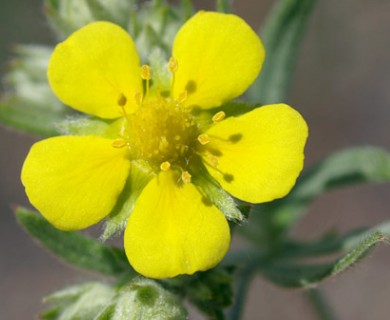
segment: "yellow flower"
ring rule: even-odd
[[[26,159],[22,172],[22,180],[31,203],[56,227],[63,230],[79,230],[97,223],[112,211],[127,181],[132,178],[133,168],[147,173],[148,181],[138,198],[128,220],[124,238],[125,250],[131,264],[140,274],[155,278],[173,277],[179,274],[189,274],[215,266],[226,254],[230,241],[229,228],[220,203],[200,185],[209,183],[221,187],[236,198],[253,203],[265,202],[284,196],[292,187],[303,165],[303,150],[307,135],[307,127],[301,116],[289,106],[283,104],[262,106],[241,116],[229,117],[222,110],[204,118],[205,111],[241,95],[257,77],[265,56],[263,46],[254,31],[238,16],[209,12],[199,12],[180,29],[174,41],[172,57],[167,65],[172,77],[168,91],[153,78],[153,70],[147,65],[141,66],[133,40],[123,29],[109,22],[94,22],[78,30],[56,48],[50,60],[48,75],[51,87],[61,101],[79,111],[105,119],[117,119],[118,132],[115,139],[98,136],[67,136],[55,137],[35,143]],[[210,178],[196,184],[202,175],[206,175]]]

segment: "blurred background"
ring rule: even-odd
[[[311,165],[331,153],[346,147],[361,145],[375,145],[390,149],[390,38],[388,34],[390,27],[390,2],[386,0],[319,0],[310,20],[299,58],[290,97],[287,102],[301,112],[309,124],[310,135],[306,153],[306,166]],[[95,276],[62,264],[31,240],[16,223],[12,209],[16,204],[29,205],[18,177],[23,161],[30,147],[39,138],[0,126],[0,318],[7,320],[34,319],[42,308],[42,297],[62,287],[93,278]],[[369,258],[348,272],[325,282],[320,285],[340,319],[369,320],[388,320],[390,292],[390,247],[380,245]],[[327,194],[314,203],[309,213],[293,230],[294,235],[302,239],[316,238],[331,229],[343,232],[360,226],[372,226],[390,218],[390,185],[366,186],[362,185]],[[35,43],[46,44],[54,42],[42,12],[41,0],[16,0],[0,2],[0,69],[2,78],[12,57],[12,46],[19,43],[31,44]],[[277,287],[258,277],[252,285],[248,298],[244,319],[280,319],[303,320],[316,318],[305,298],[303,290],[288,290]],[[235,12],[246,20],[257,30],[274,1],[270,0],[235,0]],[[197,8],[212,8],[211,1],[197,1]]]

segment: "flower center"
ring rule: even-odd
[[[184,107],[180,102],[172,98],[156,97],[156,98],[144,101],[136,113],[129,115],[128,114],[123,136],[130,150],[131,157],[135,160],[143,160],[148,161],[151,166],[159,170],[163,163],[168,163],[173,167],[177,166],[184,169],[192,157],[196,142],[199,134],[197,124],[189,109]]]

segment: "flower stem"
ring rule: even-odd
[[[226,318],[230,320],[239,320],[242,316],[245,305],[247,293],[252,279],[254,275],[254,267],[247,267],[241,270],[240,270],[236,277],[237,281],[236,280],[235,293],[235,299],[233,304],[228,313]]]
[[[227,13],[231,12],[231,0],[217,0],[217,11]]]
[[[307,297],[317,315],[319,320],[335,320],[337,319],[332,309],[329,305],[321,291],[318,289],[309,289],[306,293],[306,297]]]

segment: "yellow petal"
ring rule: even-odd
[[[178,177],[170,170],[166,172],[162,172],[147,185],[136,203],[135,208],[129,219],[127,228],[125,232],[125,248],[127,256],[132,266],[142,275],[153,278],[164,278],[173,277],[180,274],[191,274],[200,270],[206,270],[216,265],[224,256],[228,250],[230,239],[229,227],[223,214],[213,205],[207,202],[192,184],[177,185]]]
[[[173,47],[173,55],[178,63],[178,68],[175,74],[173,93],[175,97],[187,90],[186,105],[196,105],[203,108],[215,107],[242,94],[253,82],[258,75],[265,57],[265,53],[262,43],[254,31],[242,19],[235,15],[210,12],[200,12],[185,23],[176,36]]]
[[[267,202],[285,196],[294,185],[296,180],[303,166],[304,156],[304,148],[308,133],[307,125],[299,113],[287,105],[279,104],[260,107],[242,116],[229,118],[211,127],[206,133],[210,136],[211,142],[206,146],[210,153],[203,156],[209,172],[221,185],[227,191],[239,199],[253,203]]]
[[[54,92],[61,101],[77,110],[103,118],[115,118],[121,115],[120,105],[125,104],[129,113],[136,108],[134,95],[142,92],[139,58],[133,41],[127,32],[118,26],[108,22],[93,22],[75,32],[66,40],[56,47],[49,63],[48,76],[50,85]]]
[[[111,147],[112,140],[89,136],[77,137],[70,136],[66,137],[56,137],[44,140],[33,145],[25,161],[22,171],[22,181],[30,201],[50,223],[62,230],[77,230],[85,228],[96,223],[109,214],[124,186],[130,167],[130,162],[127,158],[126,148],[119,149]]]

